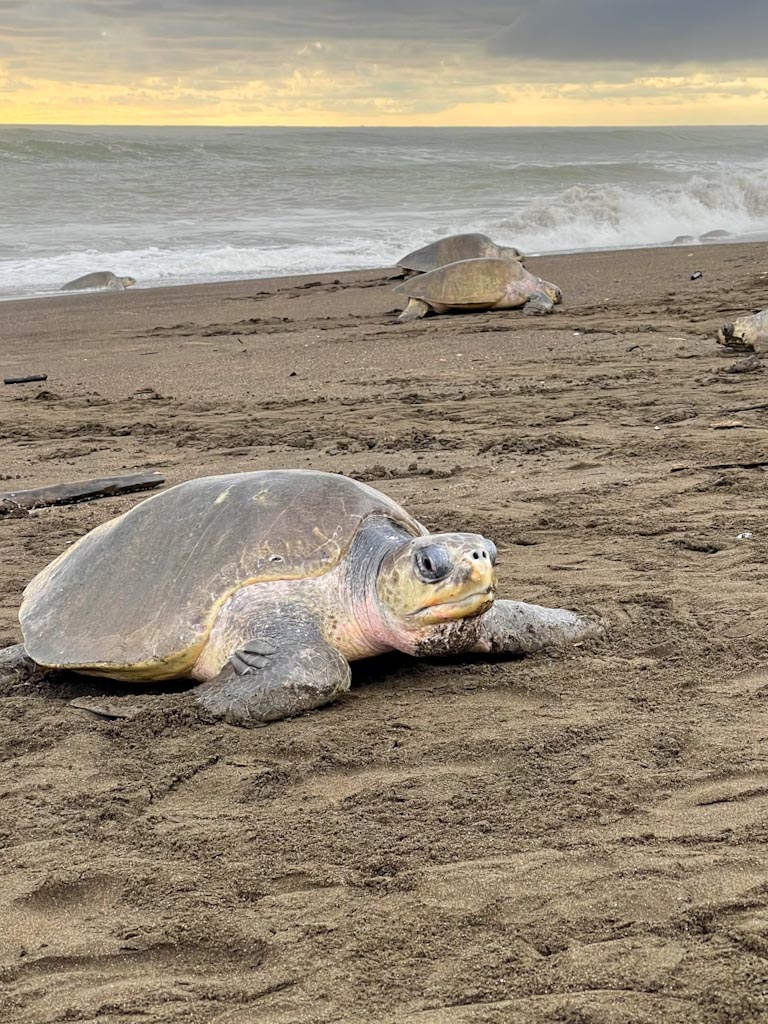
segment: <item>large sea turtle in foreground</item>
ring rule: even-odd
[[[136,279],[126,276],[120,277],[109,271],[103,271],[87,274],[63,285],[61,290],[77,290],[102,289],[123,290],[136,284]]]
[[[523,263],[525,256],[515,247],[498,245],[487,235],[480,233],[463,233],[442,238],[406,255],[398,261],[397,265],[405,271],[424,273],[456,261],[477,258],[499,258],[516,260]]]
[[[394,290],[408,297],[408,303],[398,318],[402,322],[420,318],[430,312],[443,313],[452,310],[476,310],[505,309],[523,307],[524,313],[548,313],[563,299],[559,287],[533,275],[517,261],[494,258],[462,260],[408,279],[395,286]]]
[[[495,544],[474,532],[431,534],[394,501],[370,487],[341,475],[303,470],[276,470],[207,477],[185,482],[149,498],[83,536],[28,584],[19,614],[25,643],[0,651],[0,678],[36,678],[53,668],[130,681],[197,680],[193,695],[202,716],[245,725],[296,715],[329,702],[350,686],[350,661],[396,649],[414,655],[457,655],[465,652],[522,653],[600,633],[598,621],[574,613],[495,598]]]

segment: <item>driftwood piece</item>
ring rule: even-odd
[[[671,474],[691,470],[699,471],[703,470],[752,469],[763,469],[768,470],[768,460],[762,459],[754,461],[729,462],[710,464],[705,464],[696,466],[688,465],[681,465],[675,466],[670,469]]]
[[[0,492],[0,516],[19,511],[92,500],[97,498],[108,497],[133,491],[155,488],[165,482],[165,478],[159,473],[153,472],[111,477],[98,478],[70,483],[59,484],[24,490]]]
[[[48,379],[48,374],[31,374],[21,376],[4,378],[4,383],[5,385],[44,381]]]
[[[725,412],[732,413],[738,413],[750,411],[756,411],[768,409],[768,402],[763,402],[750,405],[724,410]]]

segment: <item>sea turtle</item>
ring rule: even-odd
[[[480,233],[462,233],[442,238],[408,254],[398,261],[397,266],[408,272],[425,273],[450,263],[473,258],[496,258],[509,259],[523,262],[526,258],[517,248],[498,245],[487,235]]]
[[[523,307],[525,313],[549,313],[555,304],[562,302],[562,293],[557,286],[533,275],[517,261],[495,258],[479,258],[459,261],[409,279],[395,286],[394,290],[408,297],[408,304],[397,319],[407,321],[423,317],[430,311],[442,313],[452,309],[467,310],[505,309]]]
[[[111,289],[116,290],[123,290],[137,283],[133,277],[119,277],[108,271],[101,271],[88,274],[78,278],[63,285],[61,290]]]
[[[740,317],[733,322],[725,322],[717,333],[718,343],[730,348],[752,350],[760,354],[768,352],[768,309]]]
[[[197,680],[194,696],[200,715],[247,725],[295,715],[329,702],[350,686],[350,661],[395,649],[415,655],[453,655],[469,651],[525,653],[552,643],[573,641],[602,631],[598,621],[575,613],[506,600],[494,602],[496,547],[474,532],[431,534],[392,499],[364,484],[340,475],[308,470],[270,470],[206,477],[187,481],[149,498],[83,536],[29,582],[19,614],[25,643],[0,651],[0,678],[35,679],[55,668],[128,681]]]

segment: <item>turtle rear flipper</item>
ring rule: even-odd
[[[272,630],[269,638],[253,638],[234,653],[218,675],[196,688],[196,699],[205,717],[210,716],[237,725],[254,725],[297,715],[329,703],[350,686],[351,674],[349,663],[337,650],[329,645],[313,630],[304,631],[297,637],[294,631],[285,630],[285,635],[275,635]]]
[[[23,644],[18,644],[0,650],[0,686],[25,684],[36,681],[55,671],[39,665],[29,657]]]

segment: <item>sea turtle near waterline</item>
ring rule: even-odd
[[[35,680],[57,668],[127,681],[157,681],[184,677],[199,682],[193,694],[200,716],[246,725],[292,716],[330,702],[350,686],[350,661],[397,649],[413,655],[456,655],[470,652],[519,654],[601,633],[599,621],[568,611],[494,598],[496,549],[491,541],[475,533],[431,534],[393,500],[368,486],[341,475],[303,470],[271,470],[201,478],[182,483],[147,499],[85,535],[36,576],[26,588],[19,616],[25,643],[0,651],[0,679]]]
[[[465,311],[522,308],[524,313],[550,313],[556,303],[562,302],[562,294],[559,287],[532,274],[516,261],[493,258],[458,261],[424,274],[409,278],[394,287],[394,291],[407,296],[408,302],[398,319],[403,322],[424,317],[428,312],[443,313],[453,310]]]
[[[111,272],[104,271],[87,274],[63,285],[61,290],[71,291],[76,290],[100,289],[123,290],[136,284],[136,280],[132,277],[126,276],[120,277]]]
[[[521,262],[525,261],[525,256],[515,247],[498,245],[487,235],[480,233],[464,233],[444,237],[406,255],[398,261],[397,266],[408,272],[424,273],[457,261],[476,258],[498,258],[514,260]]]

